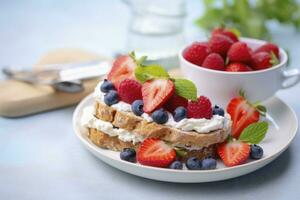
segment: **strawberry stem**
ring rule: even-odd
[[[272,65],[273,66],[279,64],[279,60],[276,55],[275,55],[273,51],[271,51],[270,56],[271,54],[271,58],[270,62]]]

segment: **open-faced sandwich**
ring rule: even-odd
[[[217,105],[213,106],[209,98],[202,95],[198,96],[196,87],[191,81],[184,79],[179,79],[170,77],[167,71],[159,65],[143,65],[144,57],[137,59],[133,53],[131,54],[118,57],[115,61],[106,79],[97,85],[94,92],[95,105],[84,109],[81,121],[82,125],[87,129],[88,138],[99,147],[116,151],[121,151],[120,155],[121,159],[132,162],[138,161],[140,164],[158,167],[168,167],[176,169],[182,168],[182,162],[186,162],[187,169],[211,169],[216,168],[217,147],[222,146],[229,136],[231,132],[232,123],[230,115]],[[243,129],[239,129],[235,134],[240,134]],[[206,164],[201,161],[206,160]]]

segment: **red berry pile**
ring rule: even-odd
[[[239,41],[238,36],[234,32],[229,29],[222,27],[218,27],[213,30],[210,38],[208,42],[195,42],[186,48],[183,53],[183,57],[190,62],[194,64],[205,68],[222,71],[239,72],[243,72],[257,70],[261,70],[269,68],[279,63],[279,50],[278,46],[272,43],[266,43],[258,48],[254,50],[249,47],[246,42]]]

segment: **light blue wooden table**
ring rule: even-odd
[[[27,117],[15,119],[0,118],[0,199],[6,200],[13,199],[31,200],[36,199],[82,199],[89,200],[96,199],[100,200],[109,199],[163,199],[223,199],[239,200],[244,199],[267,199],[271,200],[284,199],[299,199],[300,195],[300,136],[298,135],[288,150],[281,155],[278,159],[267,166],[251,174],[230,180],[212,183],[196,184],[175,184],[152,181],[130,175],[112,168],[100,161],[85,150],[73,133],[71,123],[72,114],[74,107],[52,111]],[[41,55],[52,49],[64,47],[78,47],[94,51],[109,56],[124,47],[126,36],[126,27],[129,13],[125,5],[118,1],[81,1],[77,0],[47,1],[16,1],[0,1],[0,65],[11,64],[31,65]],[[287,27],[279,27],[272,25],[274,40],[283,47],[289,49],[292,57],[291,66],[300,68],[300,34]],[[202,10],[199,1],[188,1],[188,17],[186,21],[186,34],[189,41],[199,38],[203,35],[193,26],[192,21]],[[293,107],[299,118],[300,114],[300,84],[293,88],[278,92],[277,96]]]

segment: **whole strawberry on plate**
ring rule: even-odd
[[[258,103],[254,104],[251,103],[246,99],[244,91],[240,91],[240,96],[238,97],[233,98],[229,103],[227,107],[227,111],[230,115],[232,120],[232,136],[235,138],[239,138],[239,137],[241,133],[245,128],[251,124],[259,121],[261,115],[265,116],[266,112],[266,108]]]

